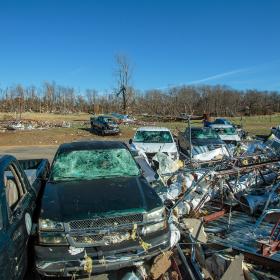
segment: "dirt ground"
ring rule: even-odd
[[[184,130],[187,126],[186,122],[147,122],[146,119],[144,123],[137,125],[121,125],[121,134],[114,136],[108,136],[102,137],[91,132],[89,122],[91,115],[83,113],[81,114],[73,114],[63,115],[55,114],[25,113],[21,116],[22,120],[30,120],[47,122],[53,124],[61,123],[64,121],[69,122],[71,126],[70,128],[55,127],[42,130],[38,129],[19,131],[8,131],[0,130],[0,147],[11,146],[38,146],[52,145],[57,146],[60,144],[67,142],[83,140],[122,140],[126,141],[134,136],[134,134],[137,127],[145,125],[152,125],[168,127],[175,134],[180,130]],[[272,116],[262,116],[235,118],[231,118],[235,123],[243,125],[245,130],[249,131],[250,134],[269,134],[271,126],[279,125],[280,121],[280,115],[274,115]],[[0,121],[9,121],[19,119],[16,114],[0,113]],[[202,125],[202,121],[197,121],[192,124],[197,127]]]
[[[93,133],[86,127],[74,127],[72,128],[53,128],[42,130],[16,131],[7,131],[0,134],[0,146],[27,146],[31,145],[35,146],[48,145],[56,145],[68,142],[83,140],[119,140],[128,139],[132,137],[135,132],[131,129],[123,128],[119,135],[106,136],[102,137]]]

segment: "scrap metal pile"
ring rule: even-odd
[[[174,278],[169,278],[164,276],[167,270],[163,269],[160,277],[151,279],[279,279],[278,275],[280,263],[280,138],[273,134],[264,141],[257,140],[238,144],[231,155],[215,160],[204,162],[186,159],[184,164],[180,161],[173,161],[165,154],[160,152],[154,156],[151,166],[156,165],[158,176],[149,168],[147,162],[140,156],[136,157],[146,176],[163,201],[169,214],[169,223],[177,234],[178,242],[171,251],[180,273]]]

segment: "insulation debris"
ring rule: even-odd
[[[260,274],[256,269],[261,269],[262,276],[268,276],[260,279],[276,279],[280,260],[280,140],[274,135],[264,140],[242,141],[237,145],[231,148],[230,157],[218,157],[205,155],[201,152],[193,151],[193,161],[186,160],[184,166],[170,159],[167,155],[159,153],[153,158],[158,164],[157,171],[160,177],[161,184],[153,184],[156,190],[169,211],[171,220],[170,227],[176,226],[180,233],[176,247],[179,251],[180,261],[184,264],[180,271],[185,273],[186,279],[204,279],[208,278],[215,279],[257,279]],[[255,269],[243,269],[250,266],[253,261]],[[200,156],[204,164],[196,161]],[[219,150],[215,149],[210,152],[214,154]]]
[[[172,251],[168,251],[159,255],[155,258],[151,267],[150,274],[151,278],[154,279],[158,279],[163,275],[164,275],[166,271],[170,268],[171,264],[171,262],[170,258],[172,255],[173,254]]]
[[[93,262],[91,258],[86,254],[86,253],[85,251],[84,264],[84,271],[85,271],[90,275],[92,274],[93,268]]]
[[[33,130],[35,129],[40,130],[53,128],[55,127],[68,128],[72,127],[70,122],[62,121],[51,121],[53,122],[47,121],[32,120],[26,119],[22,119],[24,120],[16,121],[15,120],[9,121],[0,121],[0,128],[4,131],[9,130],[7,131],[27,130]]]

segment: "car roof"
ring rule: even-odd
[[[157,127],[148,126],[144,127],[141,127],[136,130],[139,131],[166,131],[170,132],[171,131],[167,128],[163,127]]]
[[[80,150],[88,150],[107,149],[127,149],[127,147],[125,143],[120,141],[76,141],[78,142],[65,143],[59,146],[58,150],[59,154],[61,152],[66,152]]]
[[[220,128],[218,127],[225,128],[234,128],[233,125],[229,124],[218,124],[214,123],[209,126],[212,128]]]
[[[226,122],[230,122],[230,120],[223,118],[216,118],[214,122],[218,120]]]

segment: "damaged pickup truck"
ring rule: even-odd
[[[125,144],[121,142],[96,141],[90,142],[76,142],[61,145],[58,150],[54,159],[50,176],[43,193],[41,211],[38,223],[38,233],[35,248],[35,260],[37,272],[45,276],[69,276],[86,274],[87,275],[104,272],[138,264],[170,248],[170,239],[171,233],[162,201],[143,176],[137,164]]]

